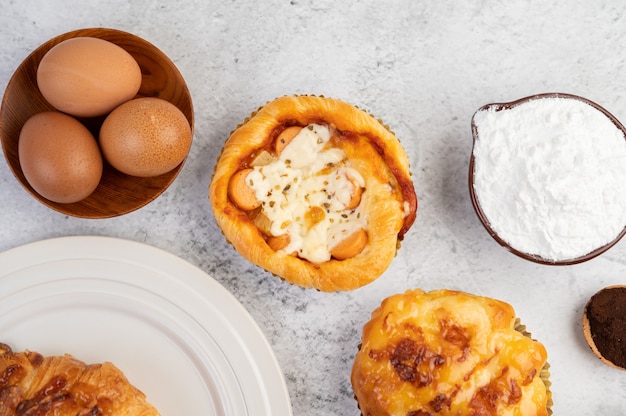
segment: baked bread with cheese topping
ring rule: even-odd
[[[532,338],[516,317],[513,307],[502,301],[451,290],[439,290],[427,292],[417,289],[387,297],[373,313],[363,329],[362,341],[354,361],[351,380],[358,406],[364,416],[402,415],[423,416],[429,415],[470,416],[542,416],[551,414],[551,398],[546,348]]]
[[[411,177],[408,158],[399,141],[389,129],[373,116],[341,100],[315,96],[285,96],[265,104],[241,124],[229,137],[217,162],[209,190],[209,196],[217,223],[226,238],[243,257],[270,272],[294,284],[326,291],[351,290],[373,281],[385,271],[396,254],[400,242],[415,220],[417,201]]]
[[[88,365],[68,354],[61,356],[45,356],[33,351],[13,352],[9,346],[0,343],[0,415],[5,416],[31,415],[48,416],[102,416],[106,415],[125,416],[159,416],[158,411],[146,401],[144,393],[132,386],[122,372],[110,362]]]

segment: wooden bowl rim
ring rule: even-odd
[[[118,29],[97,27],[73,30],[56,36],[46,41],[29,53],[16,69],[10,78],[3,96],[0,108],[0,137],[5,158],[14,176],[26,191],[42,204],[60,213],[75,217],[90,219],[111,218],[132,212],[147,205],[163,193],[173,182],[178,175],[186,161],[187,157],[174,169],[160,176],[148,178],[132,177],[117,171],[104,161],[104,175],[112,174],[111,180],[106,186],[113,189],[100,189],[101,184],[90,196],[79,202],[67,204],[56,203],[41,196],[26,181],[18,162],[12,163],[8,153],[16,152],[19,137],[10,137],[4,126],[9,123],[10,107],[9,99],[19,92],[14,91],[16,80],[25,72],[37,66],[45,53],[55,45],[67,39],[79,37],[94,37],[104,39],[123,47],[127,42],[121,42],[120,38],[130,42],[135,42],[142,51],[148,51],[147,56],[158,59],[167,69],[171,79],[176,81],[176,90],[181,102],[185,101],[183,109],[176,103],[189,121],[193,142],[194,128],[194,114],[192,98],[187,85],[179,70],[169,57],[153,44],[134,34]],[[123,194],[129,189],[122,188],[115,191],[114,182],[121,177],[124,183],[133,183],[134,193],[131,189],[132,196]],[[29,116],[38,112],[50,110],[59,111],[49,105],[32,112]],[[140,187],[142,192],[136,192]],[[138,94],[137,98],[145,95]],[[34,84],[33,89],[38,89]]]
[[[609,366],[617,369],[626,371],[626,368],[617,365],[604,357],[597,347],[591,333],[590,323],[588,317],[588,309],[591,302],[591,298],[597,294],[603,291],[618,288],[622,288],[626,289],[626,285],[612,285],[601,289],[595,293],[588,301],[583,309],[582,320],[582,325],[583,335],[588,345],[596,357],[600,359],[600,361]]]

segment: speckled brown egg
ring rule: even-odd
[[[86,127],[74,118],[61,112],[50,111],[36,114],[27,120],[20,132],[18,147],[18,156],[22,171],[28,183],[38,194],[54,202],[61,203],[70,203],[77,202],[87,197],[96,189],[102,176],[103,166],[102,157],[95,138]]]
[[[189,151],[192,139],[192,133],[190,125],[186,117],[176,106],[165,100],[151,97],[133,99],[119,106],[108,115],[102,125],[99,135],[100,148],[105,159],[116,169],[129,175],[141,177],[148,177],[157,176],[170,171],[183,162]]]
[[[76,37],[64,41],[51,48],[43,57],[37,69],[37,85],[44,98],[58,110],[79,117],[92,117],[106,114],[122,103],[135,97],[141,85],[142,79],[141,70],[136,60],[123,48],[107,40],[90,37]]]

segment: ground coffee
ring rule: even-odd
[[[593,295],[589,301],[586,308],[586,312],[592,338],[597,349],[604,358],[615,365],[626,369],[626,287],[619,286],[606,288]]]

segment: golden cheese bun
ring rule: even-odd
[[[209,196],[216,221],[226,238],[241,255],[253,263],[293,284],[325,291],[351,290],[372,282],[386,270],[396,254],[400,242],[415,220],[417,207],[417,200],[410,173],[408,157],[396,136],[376,118],[352,105],[340,100],[315,96],[284,96],[264,105],[243,122],[228,138],[218,159],[209,189]]]
[[[351,380],[358,406],[364,416],[403,415],[451,415],[545,416],[551,414],[551,394],[549,390],[547,352],[543,345],[532,338],[519,323],[512,306],[502,301],[451,290],[439,290],[427,292],[417,289],[387,297],[373,313],[363,329],[362,342],[354,360]]]

